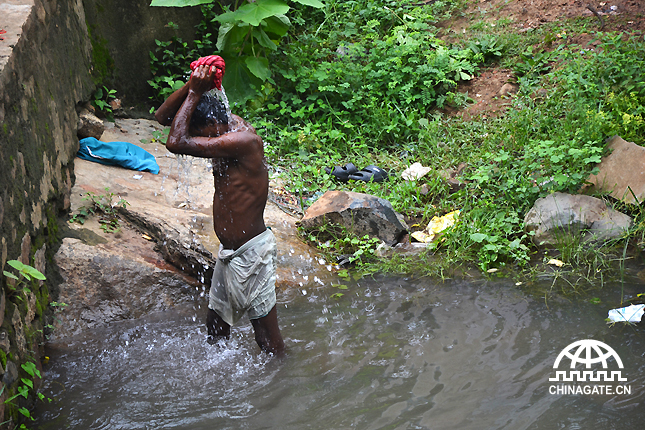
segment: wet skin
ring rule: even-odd
[[[228,132],[228,125],[212,123],[198,129],[190,127],[190,120],[203,93],[209,91],[213,78],[213,70],[207,66],[201,66],[194,71],[188,83],[171,95],[154,115],[163,126],[170,124],[171,128],[166,146],[170,152],[212,159],[214,180],[213,220],[215,232],[225,248],[234,250],[266,230],[263,218],[268,192],[268,170],[264,158],[263,143],[251,125],[237,116],[233,116],[232,131]],[[262,350],[278,354],[284,352],[284,345],[278,326],[275,306],[266,317],[252,320],[258,344]],[[208,309],[207,326],[210,337],[226,337],[230,336],[230,326],[222,320],[217,313]]]

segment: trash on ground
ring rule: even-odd
[[[427,227],[422,231],[416,231],[411,234],[412,237],[419,242],[429,243],[438,237],[440,233],[454,225],[458,218],[460,211],[456,210],[439,217],[433,217]]]
[[[550,259],[547,263],[547,264],[554,265],[558,267],[563,267],[565,263],[560,260],[554,259]]]
[[[409,181],[413,180],[417,180],[421,178],[427,174],[431,169],[430,167],[424,167],[421,163],[417,162],[413,164],[402,173],[402,178]]]
[[[645,304],[641,304],[637,305],[631,305],[627,307],[620,308],[609,310],[608,315],[608,319],[613,322],[640,322],[643,315],[645,311]]]

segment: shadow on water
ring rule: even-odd
[[[234,326],[232,339],[214,346],[207,344],[203,324],[206,310],[195,304],[95,331],[84,337],[48,345],[50,361],[44,372],[44,393],[55,400],[50,404],[41,404],[35,414],[41,420],[31,428],[50,429],[278,429],[531,429],[576,428],[630,429],[643,428],[639,407],[645,399],[645,350],[641,326],[606,326],[607,306],[578,302],[545,305],[543,301],[528,297],[504,281],[471,283],[459,282],[437,284],[430,280],[381,278],[353,283],[341,299],[330,299],[333,288],[323,287],[278,304],[279,317],[289,354],[283,359],[270,358],[258,351],[249,321]],[[548,393],[556,356],[570,342],[588,338],[599,340],[613,347],[622,359],[631,395],[555,395]],[[641,286],[627,285],[634,293]]]

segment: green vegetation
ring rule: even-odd
[[[118,216],[118,212],[119,208],[124,208],[129,204],[125,199],[121,198],[115,202],[115,194],[109,192],[109,188],[105,188],[106,195],[97,195],[91,192],[86,193],[82,200],[90,203],[79,208],[77,213],[72,215],[69,222],[76,222],[82,224],[91,216],[98,215],[101,228],[105,233],[115,233],[120,231],[120,224]]]
[[[436,25],[464,11],[470,2],[463,0],[437,1],[417,7],[393,1],[359,0],[345,1],[329,0],[321,10],[296,5],[289,15],[293,25],[280,40],[280,49],[267,53],[271,74],[248,102],[233,108],[252,122],[267,144],[266,151],[271,167],[288,182],[288,188],[305,206],[325,190],[340,189],[363,192],[385,198],[413,224],[425,226],[433,216],[460,209],[460,220],[421,256],[410,259],[400,255],[372,264],[375,259],[355,258],[363,271],[413,272],[446,277],[460,267],[466,271],[474,264],[484,271],[509,269],[533,279],[547,269],[541,264],[557,256],[567,264],[548,270],[563,292],[578,292],[582,281],[603,275],[613,260],[624,258],[623,248],[638,249],[645,240],[645,218],[639,207],[608,202],[636,219],[631,235],[614,242],[593,246],[565,236],[553,250],[538,250],[522,227],[524,216],[538,198],[553,192],[577,192],[605,153],[605,139],[615,134],[642,145],[645,134],[645,44],[640,36],[594,31],[599,27],[594,19],[559,20],[518,35],[509,18],[494,21],[483,9],[468,16],[470,26],[456,33]],[[518,94],[505,100],[509,108],[500,118],[482,117],[467,121],[446,112],[471,104],[473,95],[460,90],[459,84],[479,74],[483,67],[508,67],[519,88]],[[387,183],[337,183],[323,168],[349,162],[361,167],[375,163],[393,174]],[[357,240],[370,250],[375,246],[329,226],[325,231],[304,234],[306,239],[338,254],[354,254],[360,247],[348,251],[342,246]],[[458,166],[467,163],[460,177],[465,186],[454,193],[438,172]],[[433,169],[420,181],[404,181],[399,173],[416,161]],[[158,77],[175,75],[153,58]],[[213,53],[199,51],[197,42],[189,58]],[[571,43],[571,34],[582,35],[583,44]],[[335,236],[321,240],[332,229]],[[184,71],[188,58],[181,58]]]
[[[226,60],[226,72],[223,83],[231,98],[241,104],[253,97],[256,89],[268,82],[271,75],[267,54],[278,50],[281,38],[286,35],[291,23],[286,14],[291,8],[284,0],[257,0],[246,2],[236,1],[232,11],[229,5],[223,6],[225,12],[219,15],[214,13],[213,0],[152,0],[151,6],[171,6],[178,7],[203,4],[202,9],[204,21],[197,29],[197,40],[193,43],[194,49],[188,49],[188,44],[175,37],[169,42],[157,42],[158,47],[156,51],[164,61],[164,76],[156,76],[150,83],[161,98],[183,85],[182,72],[186,73],[186,65],[200,56],[209,55],[216,49]],[[293,0],[297,3],[318,8],[324,7],[318,0]],[[213,38],[209,31],[215,23],[219,24],[217,40],[213,45]],[[157,57],[151,53],[153,74],[158,71]],[[169,72],[168,61],[172,66],[172,76]],[[169,26],[176,28],[171,22]]]
[[[92,101],[93,105],[107,116],[110,117],[112,116],[112,110],[110,102],[116,98],[116,90],[110,90],[104,86],[97,89],[94,94],[94,98]]]
[[[34,382],[36,378],[41,379],[41,374],[34,361],[28,361],[20,365],[27,377],[20,377],[21,384],[17,386],[17,393],[10,396],[3,403],[12,406],[16,412],[33,421],[34,420],[29,409],[16,403],[14,399],[22,397],[27,400],[31,391],[35,394],[38,399],[51,401],[51,399],[47,398],[41,393],[36,391]],[[36,285],[34,283],[38,281],[44,281],[46,278],[42,273],[33,267],[16,260],[10,260],[6,263],[17,271],[15,274],[7,271],[3,271],[4,276],[13,282],[7,282],[10,289],[17,294],[18,299],[23,300],[23,296],[31,292],[30,286],[35,289]],[[6,366],[7,358],[2,350],[0,356],[3,367]],[[27,429],[26,425],[22,423],[18,429]],[[8,387],[3,385],[0,394]],[[8,420],[0,424],[3,425],[13,420]],[[9,359],[15,359],[10,352]]]
[[[15,294],[17,299],[21,300],[25,299],[23,297],[32,292],[30,286],[32,279],[36,281],[41,281],[46,279],[42,273],[36,269],[17,260],[10,260],[6,263],[17,271],[17,275],[7,271],[3,271],[4,276],[14,281],[13,283],[8,283],[9,289]]]

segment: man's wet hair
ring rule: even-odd
[[[216,96],[208,93],[204,93],[201,98],[191,118],[191,125],[195,127],[202,127],[213,123],[220,124],[228,124],[229,120],[224,103]]]

